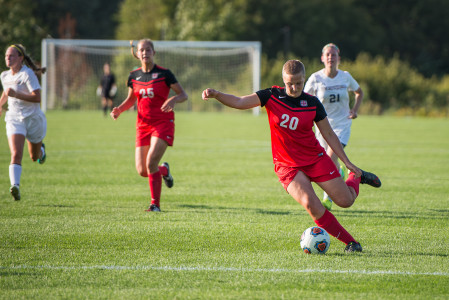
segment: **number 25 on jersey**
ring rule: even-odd
[[[154,93],[153,88],[148,88],[146,89],[140,89],[139,94],[140,94],[142,98],[152,98],[154,97]]]

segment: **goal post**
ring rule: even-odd
[[[96,90],[100,83],[103,72],[103,64],[108,62],[116,79],[117,93],[114,101],[114,105],[121,103],[126,97],[128,92],[126,84],[130,70],[140,67],[140,62],[131,55],[129,40],[87,40],[65,39],[43,39],[42,44],[42,66],[47,67],[47,72],[42,75],[42,107],[44,111],[55,109],[99,109],[101,105]],[[244,95],[252,93],[260,89],[261,59],[261,42],[219,41],[153,41],[155,48],[155,63],[172,71],[189,96],[189,101],[178,105],[176,110],[199,111],[219,111],[229,109],[218,103],[206,104],[201,99],[201,91],[208,87],[216,88],[233,94]],[[253,113],[258,114],[260,108],[254,108]]]

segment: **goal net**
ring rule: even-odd
[[[140,67],[140,62],[131,55],[129,41],[109,40],[81,40],[59,39],[43,39],[42,44],[42,66],[47,67],[47,71],[42,77],[42,107],[44,111],[52,109],[77,109],[81,110],[100,109],[101,105],[101,100],[96,91],[103,75],[103,65],[108,62],[116,80],[117,92],[114,98],[114,105],[121,103],[126,97],[128,92],[127,81],[130,71]],[[189,96],[189,100],[177,106],[176,110],[201,111],[217,111],[228,109],[217,102],[205,103],[201,98],[201,93],[205,88],[210,87],[239,95],[247,95],[260,89],[260,74],[261,46],[260,42],[220,42],[154,41],[155,51],[155,63],[172,71],[177,79]],[[255,108],[254,113],[259,112]]]

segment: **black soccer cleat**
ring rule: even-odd
[[[145,211],[150,212],[161,212],[160,207],[155,204],[151,204],[149,208]]]
[[[367,184],[372,186],[378,188],[381,186],[381,182],[379,178],[374,174],[366,171],[360,170],[362,171],[361,180],[360,184]]]
[[[46,160],[46,156],[45,145],[46,144],[42,143],[42,148],[44,149],[44,153],[43,153],[42,157],[37,160],[39,164],[44,164]]]
[[[162,176],[164,180],[165,185],[169,188],[172,188],[174,184],[174,180],[170,172],[169,164],[166,162],[165,162],[161,165],[164,166],[167,170],[167,174],[166,176]]]
[[[353,241],[346,245],[345,252],[347,253],[358,252],[362,252],[362,248],[360,244],[360,243]]]
[[[14,199],[15,201],[19,201],[21,199],[20,190],[18,185],[12,185],[10,188],[10,193]]]

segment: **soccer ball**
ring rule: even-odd
[[[300,245],[304,252],[308,254],[324,254],[328,251],[330,244],[330,238],[328,233],[323,229],[319,227],[310,227],[303,232],[301,236]]]

